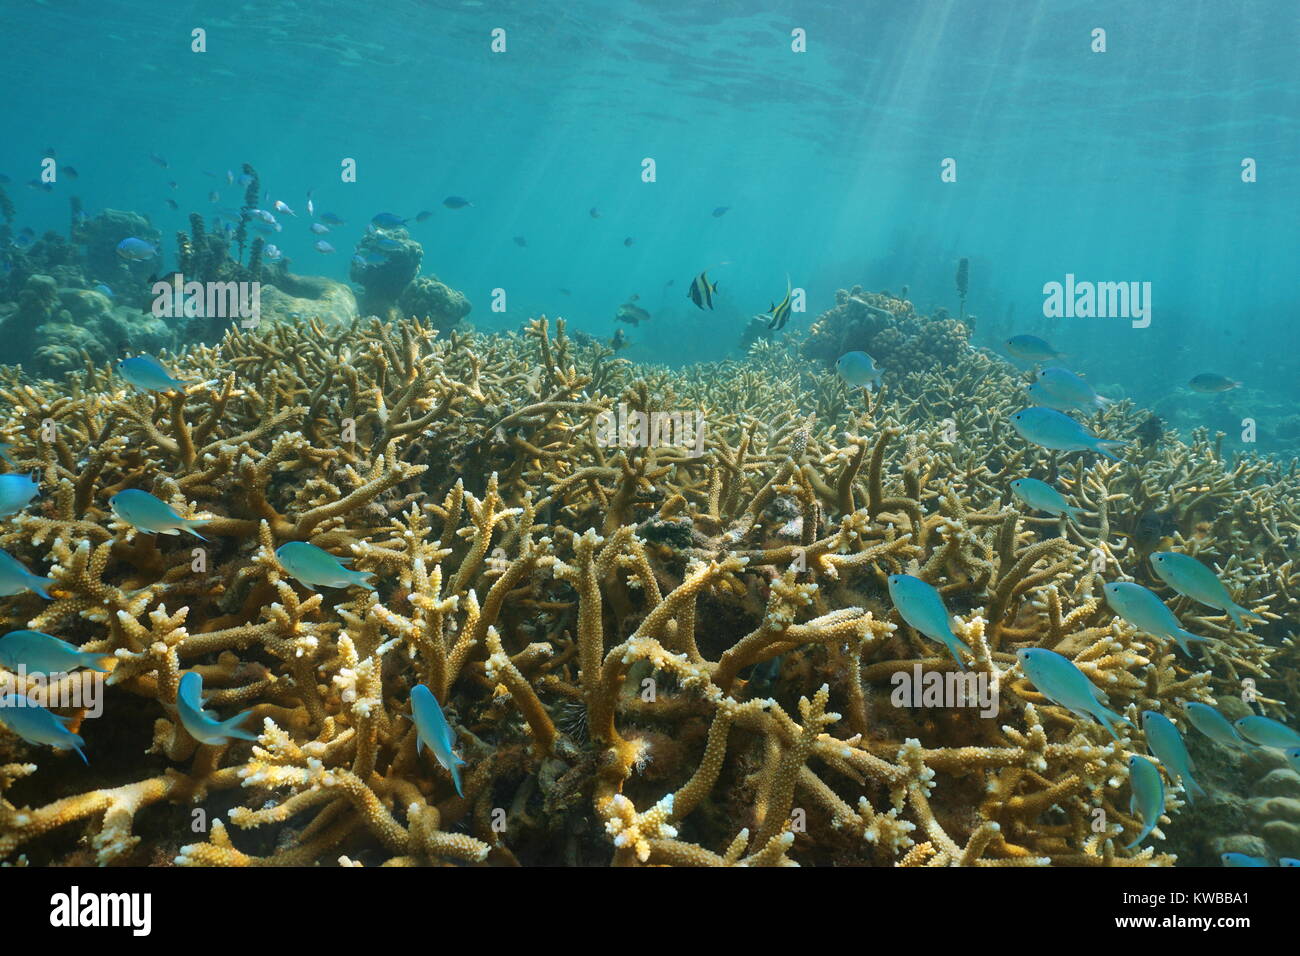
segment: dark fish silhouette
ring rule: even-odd
[[[708,280],[706,272],[702,272],[694,279],[688,292],[688,298],[702,310],[706,308],[712,311],[713,307],[713,297],[717,290],[718,286]]]

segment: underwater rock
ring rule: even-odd
[[[317,317],[326,325],[347,324],[360,314],[355,294],[346,284],[322,277],[286,275],[278,279],[276,285],[262,283],[260,321],[274,323],[294,323]]]
[[[394,229],[381,234],[368,234],[360,241],[350,267],[349,278],[365,290],[360,303],[363,314],[371,314],[386,318],[394,318],[398,298],[418,273],[423,255],[422,246],[401,229]]]
[[[445,330],[453,326],[470,313],[472,306],[463,294],[451,288],[433,276],[419,276],[412,280],[399,297],[396,306],[403,317],[413,317],[430,323],[439,330]]]

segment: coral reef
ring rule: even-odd
[[[1179,702],[1228,698],[1252,679],[1262,711],[1285,720],[1300,669],[1293,633],[1300,575],[1289,549],[1299,529],[1300,477],[1267,458],[1224,460],[1218,436],[1130,449],[1128,462],[1043,452],[1020,441],[1004,420],[1019,398],[1016,370],[968,348],[961,323],[916,315],[907,302],[855,289],[818,320],[805,344],[755,342],[745,359],[675,371],[625,362],[542,317],[512,335],[440,334],[423,320],[273,323],[183,351],[171,366],[194,384],[168,396],[126,393],[103,366],[90,362],[57,386],[3,375],[1,432],[21,470],[38,470],[43,494],[0,531],[0,546],[53,580],[50,603],[28,592],[0,602],[8,626],[44,630],[112,659],[102,717],[68,710],[91,763],[0,735],[0,859],[240,865],[339,864],[898,865],[908,866],[1145,865],[1174,862],[1156,848],[1182,824],[1184,794],[1171,788],[1158,832],[1138,850],[1121,850],[1141,828],[1128,812],[1127,754],[1146,750],[1135,726],[1108,731],[1044,699],[1020,672],[1015,650],[1039,645],[1069,657],[1134,725],[1143,709],[1180,719]],[[1159,588],[1123,526],[1148,509],[1168,515],[1167,539],[1219,567],[1238,600],[1260,617],[1249,631],[1181,598],[1169,602],[1188,629],[1220,639],[1189,656],[1111,615],[1100,585],[1123,573]],[[898,674],[958,674],[945,649],[905,627],[888,599],[887,574],[911,572],[939,589],[971,654],[970,675],[998,689],[993,713],[898,703],[892,692]],[[697,409],[708,422],[703,456],[670,445],[610,446],[597,440],[597,417],[620,407],[636,412]],[[221,716],[251,707],[257,742],[196,745],[174,715],[179,673],[196,669]],[[308,591],[286,576],[273,551],[287,541],[310,541],[373,574],[377,589]],[[204,525],[208,542],[138,534],[113,516],[106,501],[123,488],[145,488]],[[429,753],[418,754],[408,695],[418,681],[441,701],[465,759],[462,797]],[[1079,524],[1023,514],[1011,504],[1007,482],[1024,473],[1055,481],[1088,515]],[[807,359],[861,346],[895,371],[882,392],[854,390]],[[1099,417],[1107,434],[1131,434],[1145,413],[1118,401]]]
[[[361,307],[364,314],[389,318],[397,316],[397,301],[418,273],[423,256],[423,248],[402,228],[364,236],[359,242],[349,270],[349,278],[363,288]],[[427,308],[434,304],[429,294],[416,292],[415,304]]]
[[[849,290],[837,292],[835,306],[820,315],[812,324],[802,347],[803,355],[830,366],[844,352],[859,350],[869,353],[884,370],[925,370],[952,365],[968,351],[972,323],[950,319],[942,308],[930,317],[917,313],[910,302],[885,293],[867,293],[858,285]]]
[[[399,295],[396,305],[398,311],[403,317],[419,319],[437,329],[444,331],[449,329],[470,313],[472,306],[463,294],[450,288],[433,276],[416,276]]]

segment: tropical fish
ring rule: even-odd
[[[702,310],[706,308],[713,310],[713,297],[717,291],[717,285],[712,283],[708,280],[706,272],[702,272],[692,281],[687,297]]]
[[[1194,795],[1207,796],[1206,792],[1192,776],[1193,764],[1182,736],[1174,723],[1158,712],[1147,710],[1141,714],[1142,725],[1148,748],[1165,769],[1171,779],[1177,778],[1182,784],[1190,801]]]
[[[1262,857],[1255,857],[1239,852],[1223,852],[1220,857],[1223,867],[1270,867],[1268,860]]]
[[[415,218],[416,223],[422,223],[428,220],[434,214],[428,210],[419,212]]]
[[[1214,707],[1198,701],[1184,703],[1183,709],[1190,723],[1203,734],[1222,746],[1247,752],[1251,749],[1251,745],[1243,738],[1226,718]]]
[[[1123,446],[1124,442],[1104,439],[1093,435],[1077,422],[1058,411],[1040,406],[1032,406],[1016,412],[1010,416],[1012,427],[1025,439],[1044,448],[1065,451],[1092,451],[1114,460],[1119,460],[1109,449]]]
[[[296,214],[287,204],[278,200],[274,202],[273,207],[279,213],[291,216],[296,218]]]
[[[79,173],[74,167],[65,165],[60,168],[60,173],[67,178],[74,180],[79,178]]]
[[[516,236],[512,238],[516,245],[520,247],[527,247],[528,244],[526,238],[523,236]]]
[[[385,212],[381,212],[373,217],[371,222],[374,226],[387,229],[400,227],[406,224],[408,220],[391,213]],[[327,218],[323,214],[322,220],[332,225]]]
[[[247,213],[250,218],[257,219],[268,224],[273,225],[277,224],[275,217],[270,211],[255,208],[247,209]]]
[[[193,529],[209,523],[213,519],[184,519],[169,504],[141,489],[126,489],[109,498],[110,506],[117,517],[140,531],[173,535],[178,535],[182,529],[202,540],[209,540]]]
[[[326,551],[307,542],[289,542],[277,548],[275,555],[288,574],[310,589],[320,586],[329,587],[345,587],[356,585],[374,591],[374,587],[367,579],[373,575],[369,572],[361,572],[350,569],[344,566],[352,562],[353,558],[338,558]]]
[[[633,245],[634,241],[633,237],[626,237],[623,242],[624,247],[629,247]]]
[[[779,304],[774,303],[770,306],[769,311],[771,318],[768,328],[779,330],[787,324],[791,314],[791,307],[792,291],[789,276],[787,276],[787,290],[784,298]]]
[[[1197,559],[1185,554],[1165,551],[1153,553],[1150,558],[1154,572],[1177,592],[1200,603],[1227,613],[1239,629],[1245,627],[1242,615],[1250,613],[1247,609],[1233,602],[1227,589],[1214,573]]]
[[[589,216],[594,219],[600,218],[601,215],[597,208],[593,206],[589,211]]]
[[[1013,480],[1010,485],[1013,494],[1032,509],[1056,516],[1066,515],[1075,520],[1079,520],[1084,511],[1068,505],[1064,497],[1054,487],[1040,480],[1026,477]]]
[[[876,366],[873,358],[865,352],[859,351],[850,351],[842,355],[836,362],[836,370],[843,380],[853,387],[868,387],[871,383],[880,381],[884,371]]]
[[[180,385],[186,384],[191,380],[182,380],[172,377],[161,363],[152,356],[141,354],[117,362],[115,366],[122,377],[130,384],[141,389],[151,391],[168,391]]]
[[[1101,396],[1080,376],[1062,367],[1054,366],[1040,369],[1037,375],[1037,382],[1045,390],[1060,401],[1080,409],[1099,408],[1111,403],[1111,400]]]
[[[151,161],[162,168],[169,168],[169,162],[163,157],[155,153],[151,153],[150,156]]]
[[[718,218],[724,215],[732,207],[726,206],[720,206],[713,209],[712,215],[714,218]]]
[[[1300,746],[1300,733],[1273,719],[1257,715],[1251,715],[1237,719],[1233,726],[1246,739],[1261,746],[1275,749],[1286,750]]]
[[[1278,864],[1281,867],[1300,867],[1300,859],[1289,857],[1280,857]]]
[[[314,244],[314,248],[319,252],[323,254],[328,254],[336,251],[334,247],[328,242],[324,240],[319,240]]]
[[[1224,392],[1239,387],[1242,383],[1230,379],[1224,376],[1213,373],[1200,373],[1192,378],[1188,384],[1191,389],[1200,393],[1211,394]]]
[[[1143,446],[1156,446],[1164,435],[1164,421],[1159,415],[1152,413],[1134,429],[1133,434]]]
[[[1155,829],[1164,810],[1165,798],[1164,784],[1158,768],[1153,762],[1138,754],[1131,754],[1128,761],[1131,792],[1129,812],[1143,821],[1143,829],[1133,841],[1124,847],[1125,850],[1133,849]]]
[[[344,225],[345,221],[333,213],[325,212],[318,217],[321,223],[334,227]],[[399,225],[404,221],[399,219],[397,221]],[[380,214],[383,215],[392,215],[390,214]],[[392,218],[397,219],[397,217]]]
[[[140,261],[152,258],[157,254],[157,247],[152,243],[133,237],[128,237],[120,241],[116,248],[118,256],[129,261]]]
[[[1009,353],[1015,357],[1028,361],[1045,361],[1064,357],[1065,353],[1058,352],[1044,340],[1035,336],[1026,334],[1014,336],[1005,341],[1004,345]]]
[[[10,596],[31,590],[47,600],[51,599],[46,589],[55,583],[52,579],[33,574],[27,567],[4,550],[0,550],[0,596]]]
[[[259,735],[242,729],[238,725],[244,722],[252,713],[250,708],[224,721],[215,718],[204,709],[202,697],[202,676],[196,671],[188,671],[181,677],[178,690],[176,707],[182,726],[198,742],[212,746],[226,745],[233,739],[256,741]]]
[[[10,473],[0,476],[0,517],[12,515],[24,508],[39,492],[39,484],[34,473],[30,476],[26,474]]]
[[[384,251],[401,251],[404,247],[400,241],[386,237],[381,237],[373,240],[375,246]]]
[[[411,690],[412,718],[417,730],[417,753],[422,753],[424,747],[428,746],[441,766],[449,772],[458,795],[464,797],[459,770],[466,763],[453,749],[455,741],[455,732],[448,723],[434,694],[423,684],[417,684]]]
[[[629,341],[624,330],[618,328],[610,341],[610,347],[616,352],[628,346]]]
[[[0,637],[0,664],[12,671],[24,668],[28,673],[49,674],[69,673],[81,667],[100,672],[107,672],[99,663],[108,655],[92,652],[80,652],[75,645],[48,634],[32,630],[17,630]]]
[[[49,745],[60,750],[75,750],[84,762],[88,761],[82,749],[85,743],[82,737],[69,731],[65,726],[71,719],[56,714],[14,691],[10,690],[0,696],[0,723],[28,743]]]
[[[1071,660],[1056,652],[1041,648],[1023,648],[1015,653],[1022,670],[1038,691],[1054,703],[1067,709],[1079,716],[1090,716],[1096,720],[1119,742],[1119,737],[1111,726],[1110,720],[1131,725],[1131,721],[1106,707],[1107,697]]]
[[[263,254],[268,260],[273,261],[279,260],[283,254],[275,244],[269,244],[264,247]]]
[[[650,313],[629,301],[619,306],[615,316],[616,320],[636,326],[640,323],[651,319]]]
[[[458,209],[473,205],[471,201],[458,196],[448,196],[443,200],[443,204],[446,208],[453,209]]]
[[[891,599],[903,620],[928,638],[942,643],[947,647],[960,669],[967,669],[958,653],[959,649],[971,653],[971,649],[952,631],[948,612],[938,591],[929,584],[914,576],[903,574],[895,574],[888,577],[888,587]]]
[[[314,216],[315,209],[313,200],[311,197],[311,191],[309,190],[307,194],[306,207],[307,214],[309,217]]]
[[[312,232],[319,235],[323,235],[330,232],[330,228],[322,223],[313,223],[310,227]]]
[[[103,283],[97,283],[93,288],[94,291],[98,292],[112,301],[115,297],[115,296],[111,288],[107,285]]]
[[[1300,773],[1300,746],[1289,747],[1285,752],[1285,756],[1291,769],[1297,773]]]
[[[1133,582],[1114,582],[1105,584],[1103,589],[1107,603],[1116,614],[1138,629],[1159,637],[1173,639],[1184,653],[1190,655],[1189,642],[1209,643],[1215,639],[1193,634],[1183,629],[1173,613],[1156,594],[1145,587]]]
[[[1062,400],[1050,392],[1039,381],[1035,381],[1026,386],[1026,396],[1033,405],[1041,406],[1054,409],[1062,412],[1066,412],[1078,410],[1078,406],[1073,403]]]

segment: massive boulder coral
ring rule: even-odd
[[[0,858],[239,865],[338,864],[901,865],[1148,865],[1174,862],[1152,846],[1123,850],[1140,827],[1128,812],[1126,755],[1146,749],[1136,726],[1107,730],[1047,701],[1021,673],[1014,651],[1036,645],[1067,655],[1130,721],[1149,708],[1178,717],[1179,701],[1225,698],[1250,677],[1264,712],[1284,718],[1297,689],[1278,662],[1291,658],[1300,579],[1286,552],[1293,518],[1300,478],[1263,458],[1223,462],[1209,436],[1167,441],[1122,463],[1044,453],[1022,443],[1004,423],[1014,401],[1015,371],[969,350],[941,373],[907,372],[887,395],[852,390],[787,347],[757,346],[744,361],[680,371],[632,365],[540,318],[521,335],[438,334],[423,321],[268,324],[180,354],[173,366],[194,382],[170,395],[127,394],[104,366],[90,364],[58,387],[9,374],[0,380],[4,437],[20,469],[39,471],[43,496],[0,530],[0,546],[54,580],[49,603],[28,592],[0,602],[7,623],[45,630],[113,659],[102,717],[68,709],[92,764],[0,736]],[[1172,543],[1223,565],[1225,579],[1261,621],[1245,632],[1217,613],[1173,601],[1186,626],[1222,639],[1191,656],[1114,618],[1101,598],[1101,582],[1123,572],[1150,581],[1136,544],[1117,530],[1127,513],[1152,506],[1171,514]],[[897,699],[898,675],[959,676],[945,649],[905,627],[888,598],[886,576],[905,570],[936,586],[953,612],[974,684],[999,691],[984,711]],[[222,716],[247,707],[259,740],[212,747],[191,740],[173,714],[180,673],[197,669]],[[311,541],[372,574],[377,589],[308,591],[287,575],[274,550],[287,541]],[[204,524],[206,543],[137,533],[110,513],[106,500],[125,487],[145,488]],[[602,416],[697,410],[707,423],[703,449],[600,438]],[[416,740],[408,697],[418,681],[442,703],[466,761],[462,793]],[[1005,484],[1022,472],[1052,477],[1088,514],[1076,524],[1020,513]],[[1120,402],[1104,411],[1103,426],[1121,435],[1144,416]],[[1171,790],[1154,844],[1180,826],[1182,793]]]
[[[845,352],[859,350],[869,353],[882,368],[889,370],[928,370],[938,366],[952,366],[969,351],[970,324],[950,318],[942,309],[930,317],[916,312],[911,302],[885,293],[867,293],[858,285],[849,290],[839,290],[836,295],[836,305],[819,316],[812,324],[802,346],[802,354],[830,365]]]

